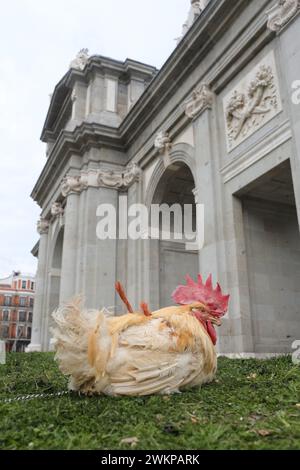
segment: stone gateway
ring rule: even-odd
[[[124,312],[114,290],[114,281],[122,279],[131,302],[137,307],[145,299],[153,310],[170,304],[172,291],[188,272],[193,278],[200,271],[205,278],[211,273],[231,295],[230,311],[219,333],[219,353],[293,353],[292,344],[300,338],[300,104],[292,98],[300,76],[300,0],[200,0],[191,2],[189,14],[176,48],[161,70],[130,59],[122,62],[98,55],[90,56],[86,49],[82,49],[54,90],[42,134],[42,140],[47,143],[47,162],[31,194],[42,210],[38,226],[40,239],[33,252],[38,258],[32,342],[28,351],[47,351],[51,346],[51,314],[59,304],[81,293],[88,308],[114,307],[115,314]],[[203,204],[205,208],[205,245],[200,251],[188,250],[181,240],[119,239],[99,239],[96,235],[98,205],[107,204],[114,206],[119,219],[120,199],[126,197],[128,206],[141,203],[148,208],[153,204]]]

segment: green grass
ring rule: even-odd
[[[156,450],[163,449],[300,449],[300,366],[294,365],[288,356],[267,361],[220,359],[218,376],[215,382],[205,387],[169,397],[154,396],[146,398],[136,398],[80,397],[74,394],[60,398],[40,399],[24,402],[6,404],[0,403],[0,449],[128,449],[130,444],[119,444],[123,438],[138,438],[136,449]],[[0,399],[32,393],[51,393],[67,389],[66,379],[60,374],[51,354],[9,354],[7,364],[0,366]]]

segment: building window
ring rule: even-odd
[[[24,338],[25,336],[25,328],[22,324],[21,326],[18,326],[17,334],[17,338]]]
[[[22,289],[26,289],[26,281],[22,281]]]
[[[7,306],[11,306],[12,302],[12,300],[11,296],[5,296],[4,299],[4,305]]]
[[[2,325],[0,337],[4,339],[9,338],[9,326],[7,325]]]
[[[19,304],[21,307],[25,307],[26,305],[26,297],[20,297],[19,300]]]
[[[31,282],[31,290],[34,290],[34,282]]]
[[[33,308],[34,304],[34,299],[32,298],[30,298],[30,307]]]
[[[4,322],[8,322],[9,320],[10,315],[8,314],[10,313],[9,310],[3,310],[2,315],[2,319]]]
[[[31,327],[28,327],[27,330],[27,339],[31,340],[29,339],[31,339],[31,331],[32,331]]]
[[[20,311],[19,314],[19,322],[26,322],[26,312],[24,311]]]
[[[28,317],[28,322],[31,323],[32,323],[33,315],[33,313],[31,312],[29,312]]]

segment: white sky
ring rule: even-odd
[[[56,84],[68,69],[69,64],[81,48],[88,47],[91,54],[99,54],[122,60],[129,58],[151,64],[159,68],[169,56],[177,43],[173,40],[181,34],[181,27],[187,16],[191,0],[9,0],[0,0],[1,15],[0,38],[1,47],[0,70],[0,183],[0,278],[10,274],[12,270],[35,273],[37,263],[30,252],[37,240],[36,223],[41,210],[30,198],[31,191],[45,163],[45,148],[39,139],[49,104],[49,96]]]

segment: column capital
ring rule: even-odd
[[[61,203],[57,202],[54,202],[51,207],[51,214],[53,217],[57,217],[65,215],[64,214],[64,209]]]
[[[140,178],[141,171],[137,164],[133,163],[126,168],[125,171],[119,170],[99,170],[97,176],[97,182],[100,188],[101,187],[113,189],[128,189],[134,182],[138,182]]]
[[[186,101],[185,106],[185,113],[190,119],[194,119],[204,112],[204,111],[208,109],[212,109],[213,103],[214,94],[206,83],[203,83],[197,87],[192,93],[191,97]]]
[[[39,235],[43,235],[48,233],[50,225],[49,221],[48,220],[44,218],[40,218],[37,223],[37,230],[39,234]]]
[[[62,184],[62,194],[65,198],[66,197],[71,194],[77,194],[81,193],[81,191],[87,187],[87,183],[84,177],[84,175],[78,175],[74,176],[70,175],[68,175],[63,179]]]
[[[141,170],[136,163],[132,163],[124,169],[111,170],[109,169],[95,169],[83,171],[78,175],[74,176],[67,176],[63,179],[62,186],[62,194],[65,198],[70,194],[79,194],[84,190],[90,187],[95,188],[104,188],[120,190],[127,190],[131,185],[140,180]],[[64,209],[56,207],[55,206],[54,211],[58,210],[60,211]]]
[[[300,11],[300,0],[278,0],[277,4],[276,4],[270,9],[266,13],[268,17],[267,27],[272,31],[279,33],[284,26],[297,15]]]

